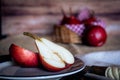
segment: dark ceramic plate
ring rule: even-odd
[[[0,64],[0,78],[5,79],[40,79],[38,80],[48,79],[59,78],[65,76],[71,75],[76,73],[82,71],[85,67],[84,63],[79,59],[76,58],[75,61],[75,63],[70,67],[61,71],[57,72],[51,72],[41,68],[24,68],[13,64],[12,61],[8,61],[2,62]]]

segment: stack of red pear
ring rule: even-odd
[[[67,16],[66,15],[62,9],[63,15],[64,15],[62,20],[61,23],[63,25],[67,24],[70,25],[75,24],[73,25],[80,24],[84,24],[84,28],[85,28],[82,32],[82,33],[80,37],[82,37],[82,42],[85,44],[92,46],[101,46],[105,43],[107,38],[107,34],[105,30],[102,22],[99,22],[102,20],[99,20],[95,17],[94,12],[88,9],[83,9],[78,15],[78,17],[75,17],[75,16],[71,14],[69,17]],[[97,23],[97,25],[95,24],[93,23]]]

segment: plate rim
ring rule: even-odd
[[[71,75],[83,70],[85,67],[86,66],[84,62],[82,60],[80,61],[84,63],[83,64],[79,69],[69,72],[62,73],[50,75],[38,76],[40,75],[36,76],[10,76],[4,75],[0,75],[0,78],[5,79],[45,79],[58,78],[66,76]],[[7,62],[12,62],[10,61],[4,61]],[[4,63],[4,62],[3,61],[3,63]]]

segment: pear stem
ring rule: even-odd
[[[61,8],[61,11],[64,16],[66,16],[65,11],[64,12],[63,8]]]
[[[35,34],[33,34],[28,32],[24,32],[23,34],[30,37],[34,39],[36,39],[40,41],[41,41],[41,38]]]
[[[73,13],[72,12],[72,8],[70,6],[69,11],[70,11],[70,15],[71,17]]]

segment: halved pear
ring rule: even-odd
[[[74,63],[74,61],[75,61],[73,56],[72,53],[63,47],[58,45],[51,41],[44,38],[40,38],[37,36],[30,33],[24,33],[24,34],[33,38],[34,39],[39,52],[40,58],[41,63],[42,63],[45,68],[51,71],[59,71],[65,69],[66,67],[70,67],[68,66]]]
[[[57,54],[56,54],[49,48],[44,44],[38,40],[35,40],[35,42],[39,51],[41,62],[46,69],[53,71],[58,71],[64,69],[66,65],[65,64],[61,59],[58,55],[57,57]]]
[[[56,44],[51,41],[48,40],[44,38],[41,38],[41,41],[49,48],[62,59],[65,63],[69,64],[73,64],[74,62],[74,58],[71,52],[66,49],[63,47]]]

